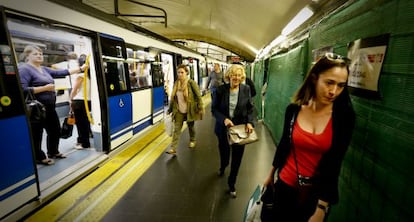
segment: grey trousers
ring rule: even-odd
[[[175,151],[177,147],[178,143],[181,134],[181,130],[184,122],[185,120],[187,123],[190,139],[190,141],[195,141],[195,136],[194,121],[188,122],[190,121],[186,121],[186,115],[188,114],[183,114],[179,112],[177,112],[174,117],[174,129],[172,141],[171,145],[171,149]]]

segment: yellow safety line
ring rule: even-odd
[[[158,158],[171,141],[165,134],[161,136],[148,147],[141,152],[116,173],[101,185],[92,193],[67,214],[63,217],[59,219],[62,221],[100,221],[109,211],[125,194],[146,171]]]
[[[84,199],[90,197],[85,196],[98,186],[105,180],[109,178],[135,155],[141,151],[150,149],[152,148],[147,146],[159,137],[166,136],[165,132],[164,124],[159,124],[141,139],[137,140],[137,142],[131,145],[126,149],[112,158],[102,166],[77,183],[71,188],[62,194],[54,200],[27,219],[27,221],[37,221],[41,220],[46,221],[57,221],[60,217],[68,212],[76,204]],[[165,149],[168,144],[163,148]],[[156,157],[160,155],[159,153]]]

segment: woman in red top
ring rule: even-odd
[[[349,73],[349,59],[332,53],[327,53],[312,67],[293,99],[292,103],[286,108],[285,119],[282,137],[277,147],[273,162],[273,166],[269,175],[265,182],[265,186],[273,184],[276,171],[278,179],[274,185],[275,197],[271,221],[326,221],[326,215],[329,205],[335,204],[338,200],[338,179],[342,161],[350,141],[355,121],[355,115],[346,86]],[[270,218],[261,218],[265,221]]]

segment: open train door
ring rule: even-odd
[[[148,50],[150,54],[154,56],[154,60],[151,64],[152,87],[152,118],[153,124],[160,122],[163,118],[164,110],[164,104],[167,96],[165,88],[165,84],[164,71],[162,60],[162,54],[163,50],[157,48],[150,47]]]
[[[8,31],[4,11],[0,8],[0,33],[4,33],[0,37],[0,139],[1,143],[0,154],[0,220],[15,210],[34,199],[36,199],[40,194],[37,174],[32,147],[32,143],[29,126],[29,122],[26,116],[25,109],[25,104],[17,72],[15,57]]]
[[[100,33],[99,38],[100,46],[103,65],[102,69],[103,71],[107,94],[108,95],[107,102],[107,124],[106,124],[109,130],[110,144],[110,150],[114,149],[131,138],[133,136],[132,119],[132,98],[130,90],[128,68],[125,43],[123,39],[106,34]]]

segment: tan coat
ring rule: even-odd
[[[188,88],[188,92],[187,107],[188,107],[187,114],[187,121],[193,121],[202,119],[202,116],[204,112],[203,109],[204,109],[201,94],[199,88],[197,84],[194,80],[190,79],[189,79],[187,84]],[[175,82],[173,91],[171,97],[170,105],[169,106],[168,113],[172,112],[173,118],[175,115],[178,111],[178,100],[176,95],[177,87],[177,82]]]

